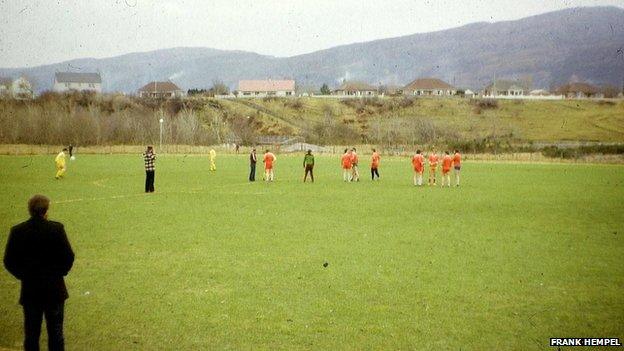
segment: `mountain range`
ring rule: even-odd
[[[533,88],[551,88],[575,79],[597,84],[610,84],[621,87],[624,83],[624,9],[617,7],[581,7],[556,11],[512,21],[489,23],[475,23],[451,29],[339,46],[306,54],[289,57],[276,57],[241,51],[230,51],[207,48],[183,47],[136,53],[101,59],[87,58],[28,68],[0,68],[0,77],[15,77],[23,75],[29,78],[38,92],[51,89],[55,72],[101,72],[104,90],[131,93],[150,81],[170,79],[184,89],[209,88],[216,79],[235,89],[240,79],[295,79],[298,85],[319,88],[324,82],[333,88],[345,79],[365,81],[372,84],[403,85],[418,77],[437,77],[459,88],[480,89],[494,79],[531,79]]]

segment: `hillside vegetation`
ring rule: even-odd
[[[233,100],[201,98],[178,99],[163,101],[145,100],[117,95],[102,95],[77,94],[67,95],[45,94],[32,101],[0,100],[0,144],[49,144],[104,145],[157,143],[160,133],[158,119],[163,119],[163,142],[190,145],[206,145],[229,142],[237,142],[246,145],[256,144],[261,136],[298,136],[308,142],[322,145],[341,144],[416,145],[424,144],[471,145],[491,144],[502,145],[550,144],[564,142],[624,143],[624,101],[567,100],[563,101],[510,101],[455,99],[376,98],[364,99],[292,98],[237,99]]]

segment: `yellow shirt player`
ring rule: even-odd
[[[56,173],[55,178],[58,179],[64,177],[66,170],[66,157],[65,153],[67,150],[67,148],[65,148],[55,157]]]
[[[209,153],[210,161],[210,171],[216,171],[216,162],[215,164],[216,156],[216,151],[213,149],[211,149]]]

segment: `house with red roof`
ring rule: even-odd
[[[439,79],[435,78],[418,78],[413,81],[407,85],[403,88],[403,95],[424,96],[451,96],[456,94],[456,88],[445,82]]]
[[[276,96],[281,97],[290,96],[294,96],[295,94],[296,85],[294,80],[270,80],[240,80],[238,86],[238,97],[259,97]]]

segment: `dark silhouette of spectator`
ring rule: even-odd
[[[34,195],[28,202],[28,208],[31,218],[11,228],[5,251],[4,264],[7,270],[14,276],[21,281],[21,290],[19,302],[23,307],[24,317],[24,351],[39,350],[39,342],[42,320],[45,315],[48,337],[48,350],[64,350],[63,322],[64,316],[64,303],[68,296],[64,278],[70,270],[74,261],[74,255],[62,223],[48,220],[48,211],[50,200],[42,195]]]

